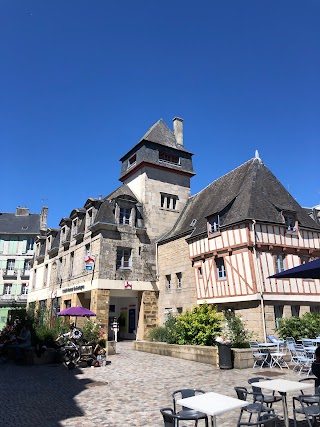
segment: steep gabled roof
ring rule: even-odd
[[[164,122],[161,118],[150,128],[135,146],[131,148],[129,152],[124,155],[120,160],[121,162],[131,153],[137,150],[138,147],[147,141],[153,143],[166,147],[172,148],[189,154],[193,154],[182,145],[177,143],[174,133],[170,129]]]
[[[188,152],[183,145],[177,143],[174,133],[170,129],[161,118],[149,129],[139,142],[146,141],[154,142],[155,143],[183,151]]]
[[[222,227],[245,221],[249,219],[269,223],[283,224],[282,211],[295,212],[300,225],[307,228],[320,230],[319,225],[314,222],[305,211],[295,200],[259,158],[254,158],[213,182],[197,194],[191,197],[172,230],[160,240],[164,241],[183,235],[191,234],[196,236],[207,232],[207,218],[211,215],[217,214],[225,210],[223,217]],[[194,226],[189,225],[195,219],[196,221]]]
[[[137,201],[137,199],[135,195],[127,184],[123,184],[114,191],[104,198],[104,200],[111,200],[115,199],[119,197],[127,198],[132,200]]]
[[[40,214],[17,215],[14,213],[0,213],[0,234],[6,234],[15,235],[13,234],[22,235],[35,235],[39,234],[40,230]]]

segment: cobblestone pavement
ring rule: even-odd
[[[117,346],[117,354],[107,357],[112,362],[107,367],[75,369],[70,371],[60,364],[33,366],[17,366],[11,363],[0,365],[0,426],[15,427],[137,427],[145,426],[152,427],[164,426],[159,408],[172,406],[171,395],[172,391],[182,388],[199,388],[235,397],[234,386],[248,386],[247,379],[259,375],[296,380],[303,378],[291,370],[269,369],[221,370],[211,365],[134,351],[130,342],[119,342]],[[222,427],[235,427],[239,411],[237,410],[217,417],[217,426]],[[282,407],[281,402],[274,405],[276,412],[282,416]],[[291,403],[293,394],[288,394],[289,416],[292,417]],[[199,427],[205,424],[199,421]]]

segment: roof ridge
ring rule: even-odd
[[[244,163],[238,166],[232,170],[226,173],[210,183],[205,187],[197,193],[190,197],[192,198],[198,195],[204,191],[209,187],[226,176],[230,174],[240,168],[247,164],[256,160],[258,160],[262,163],[263,163],[261,159],[255,158],[251,158]]]

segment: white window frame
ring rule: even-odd
[[[130,225],[131,221],[131,218],[132,208],[124,207],[120,207],[119,210],[119,224],[126,225]]]
[[[285,270],[285,255],[283,254],[274,254],[274,258],[276,274],[281,272]]]
[[[296,231],[296,218],[295,214],[291,213],[283,213],[284,221],[285,221],[286,229],[288,232],[292,232]]]
[[[10,271],[14,271],[15,269],[15,259],[8,259],[7,261],[7,265],[6,269]]]
[[[176,273],[177,283],[177,289],[181,289],[182,287],[182,274],[183,273],[180,272]]]
[[[118,246],[117,250],[116,269],[118,270],[131,269],[132,267],[132,249],[130,248],[119,248]]]
[[[211,217],[208,222],[209,224],[209,234],[214,234],[219,232],[220,230],[220,217],[218,214]]]
[[[167,274],[166,276],[165,274],[166,284],[166,289],[167,291],[171,290],[171,274]]]
[[[4,286],[4,295],[12,295],[12,287],[13,287],[12,283],[6,283]]]
[[[217,257],[219,258],[215,258],[216,269],[217,273],[218,280],[221,280],[226,278],[227,276],[226,268],[225,267],[224,258],[222,257]]]
[[[94,212],[93,208],[91,208],[87,210],[86,215],[86,227],[87,229],[93,224]]]

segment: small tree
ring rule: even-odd
[[[239,315],[235,314],[232,310],[225,310],[224,315],[226,322],[225,328],[227,336],[230,341],[231,345],[236,348],[245,348],[249,347],[249,341],[252,334],[247,330],[244,322]]]

